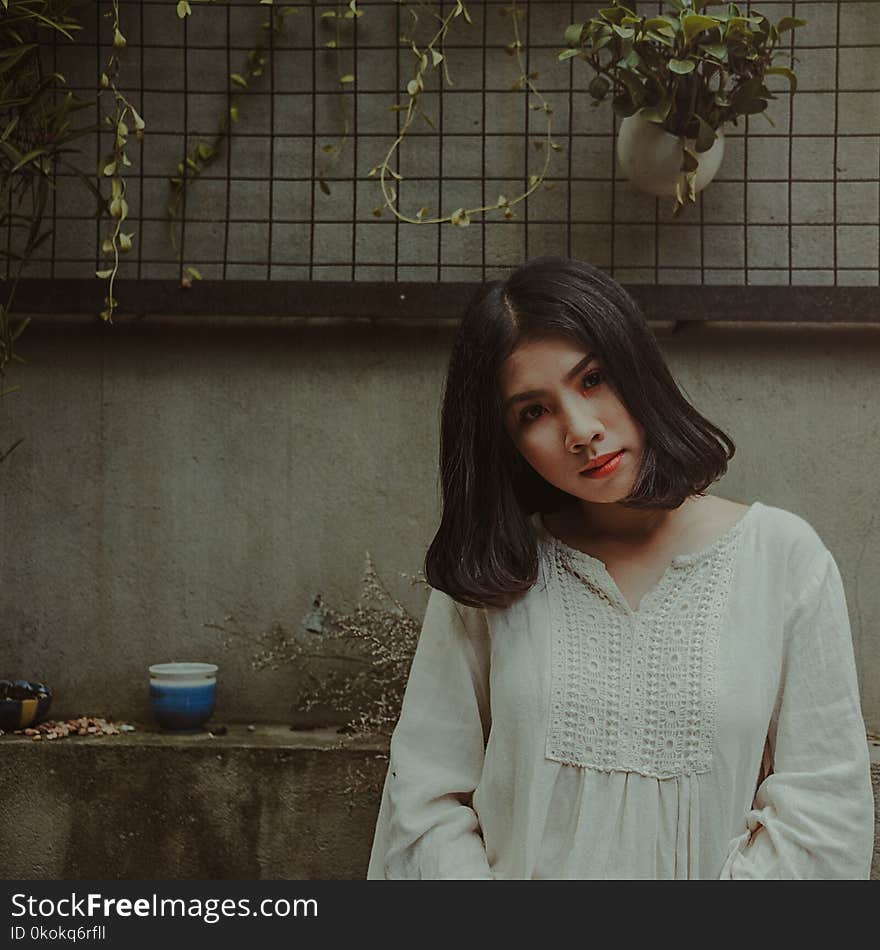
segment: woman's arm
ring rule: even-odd
[[[744,833],[725,863],[721,879],[869,879],[873,845],[874,811],[870,772],[870,759],[860,701],[850,626],[842,580],[832,554],[824,549],[811,578],[792,610],[786,631],[781,690],[768,732],[773,771],[759,785],[748,819],[749,836]]]
[[[484,611],[457,604],[441,591],[432,589],[405,692],[400,718],[392,736],[389,767],[385,782],[368,871],[367,879],[492,879],[489,864],[472,798],[482,773],[485,746],[490,728],[489,691],[489,640]]]

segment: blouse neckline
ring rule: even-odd
[[[674,556],[671,560],[671,567],[689,567],[709,557],[735,534],[742,530],[745,524],[763,504],[755,500],[746,511],[730,528],[698,550]],[[572,561],[578,561],[606,570],[606,565],[601,559],[568,545],[549,531],[544,523],[541,512],[536,512],[533,516],[533,521],[540,535],[563,552]]]
[[[753,502],[745,513],[726,531],[697,551],[674,556],[658,581],[641,599],[635,608],[628,602],[604,563],[600,559],[567,545],[550,532],[543,523],[540,511],[534,514],[531,519],[537,531],[548,543],[548,551],[554,561],[560,561],[585,578],[590,578],[614,602],[629,616],[640,619],[650,616],[662,603],[668,589],[678,583],[679,571],[694,568],[715,555],[721,556],[723,546],[734,544],[746,523],[761,506],[761,502]]]

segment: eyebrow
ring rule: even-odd
[[[526,391],[513,395],[507,399],[504,405],[504,412],[507,412],[514,404],[537,398],[546,394],[546,390],[538,390]],[[595,352],[591,352],[583,358],[568,372],[564,378],[564,382],[569,382],[582,371],[597,354]]]

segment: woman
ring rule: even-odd
[[[748,506],[705,494],[735,453],[733,442],[684,400],[637,305],[613,279],[583,262],[546,256],[526,263],[473,299],[454,344],[446,382],[441,432],[442,520],[425,562],[431,593],[391,750],[368,874],[368,878],[540,879],[545,878],[868,878],[872,853],[873,807],[868,752],[843,585],[834,559],[810,524],[796,514],[756,501]]]

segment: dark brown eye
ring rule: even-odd
[[[544,410],[540,405],[535,404],[528,407],[519,414],[522,421],[531,421],[540,417]],[[540,410],[537,415],[532,414],[533,410]]]
[[[591,371],[585,375],[583,380],[585,389],[596,388],[604,377],[601,370],[596,369]],[[593,383],[588,383],[588,380],[593,380]]]

